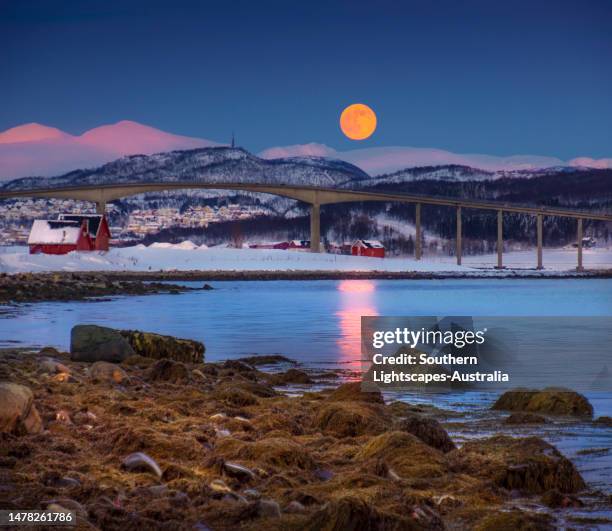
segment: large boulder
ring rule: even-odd
[[[39,433],[43,428],[40,416],[34,404],[34,399],[32,391],[27,387],[19,384],[7,382],[0,382],[0,432],[4,433],[25,434]]]
[[[71,348],[70,346],[71,358],[74,361],[93,362],[101,361],[118,363],[135,354],[134,351],[128,342],[118,331],[111,328],[94,325],[77,325],[72,328],[71,335]]]
[[[498,486],[510,490],[516,490],[529,494],[540,494],[552,489],[565,493],[574,493],[584,488],[585,483],[573,464],[558,451],[555,447],[538,437],[516,438],[504,435],[466,442],[460,449],[449,454],[455,471],[477,476],[491,481]]]
[[[133,350],[139,355],[150,358],[158,359],[167,358],[176,361],[194,363],[203,363],[205,348],[204,344],[198,341],[176,338],[172,336],[162,335],[154,333],[131,330],[123,330],[119,332],[128,342]]]
[[[548,388],[543,390],[530,390],[518,389],[505,392],[498,399],[491,409],[498,410],[517,411],[544,414],[583,417],[593,418],[593,407],[583,395],[571,390],[560,388]]]

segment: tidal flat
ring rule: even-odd
[[[2,509],[62,508],[76,512],[81,529],[278,529],[313,530],[374,529],[553,529],[563,525],[585,530],[612,524],[610,494],[590,486],[574,463],[536,433],[559,423],[560,429],[587,424],[609,431],[609,419],[590,420],[583,398],[568,398],[567,406],[582,417],[549,415],[541,409],[560,402],[554,395],[542,395],[534,403],[540,412],[503,414],[493,410],[477,415],[393,399],[376,392],[362,392],[359,381],[348,381],[348,372],[304,369],[281,356],[208,363],[193,363],[131,355],[119,363],[74,361],[69,354],[48,347],[41,350],[2,349],[0,375],[2,392],[19,399],[7,410],[3,401],[0,461],[0,502]],[[501,402],[504,407],[528,408],[532,397],[508,396]],[[513,416],[520,434],[508,434],[505,421]]]

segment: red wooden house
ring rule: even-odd
[[[351,247],[351,255],[384,258],[385,256],[385,249],[382,243],[378,241],[374,240],[356,240]]]
[[[111,235],[106,216],[97,214],[93,215],[60,214],[58,220],[73,221],[80,223],[87,222],[87,231],[93,243],[93,249],[96,250],[109,251],[109,242]]]
[[[109,250],[110,231],[105,216],[99,215],[75,215],[63,214],[56,220],[35,220],[28,239],[30,254],[42,253],[49,254],[64,254],[75,251]]]
[[[29,249],[31,254],[43,253],[48,254],[65,254],[75,250],[82,251],[87,251],[92,250],[93,244],[87,230],[86,223],[79,223],[75,221],[45,220],[35,220],[32,227],[28,240]]]

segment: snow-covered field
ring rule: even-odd
[[[189,241],[180,244],[153,244],[148,247],[141,245],[124,248],[114,248],[107,252],[75,252],[60,256],[40,254],[29,255],[27,247],[0,247],[0,272],[81,271],[127,271],[192,270],[213,271],[217,270],[238,271],[273,271],[277,270],[314,271],[459,272],[473,272],[481,268],[489,268],[489,274],[494,272],[493,267],[496,263],[496,255],[464,256],[463,266],[457,266],[453,256],[425,256],[420,262],[408,257],[382,259],[322,253],[316,254],[307,252],[263,249],[238,249],[219,247],[208,248],[204,246],[199,247]],[[576,268],[576,249],[544,249],[544,265],[547,271],[570,271]],[[612,249],[584,249],[584,264],[586,269],[612,269]],[[533,269],[536,263],[535,251],[508,252],[504,256],[504,265],[509,269]]]

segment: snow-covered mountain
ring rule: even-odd
[[[370,178],[359,182],[359,186],[376,186],[384,184],[398,184],[429,180],[454,182],[463,181],[476,181],[491,180],[501,176],[501,172],[493,172],[465,166],[457,165],[444,165],[442,166],[433,166],[406,168],[393,173],[376,176]],[[529,171],[523,170],[524,174],[522,176],[527,175]]]
[[[89,130],[79,136],[73,136],[58,129],[35,123],[25,124],[0,133],[0,180],[32,175],[50,176],[60,174],[78,168],[91,168],[114,160],[125,155],[136,154],[150,154],[175,150],[222,145],[208,140],[171,134],[131,121],[121,121],[111,125],[106,125]]]
[[[262,159],[240,148],[219,147],[160,153],[152,155],[133,155],[124,157],[92,170],[76,170],[58,177],[28,177],[14,180],[5,184],[3,188],[12,190],[25,188],[93,184],[158,181],[165,182],[182,181],[226,182],[237,183],[245,182],[295,184],[329,187],[336,187],[358,182],[370,178],[367,174],[358,168],[346,162],[317,158],[292,158],[268,160]]]
[[[378,147],[343,151],[337,151],[323,144],[310,143],[275,147],[262,151],[259,155],[264,158],[272,159],[293,156],[316,156],[340,159],[355,165],[373,176],[393,173],[407,168],[441,166],[467,166],[493,172],[531,170],[563,166],[572,166],[604,169],[612,167],[612,158],[595,159],[588,157],[579,157],[566,162],[554,157],[535,155],[521,155],[497,156],[469,153],[457,153],[440,149],[403,146]]]

